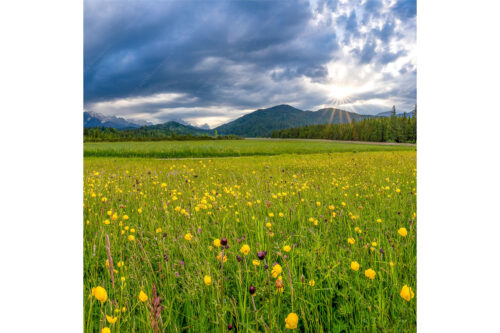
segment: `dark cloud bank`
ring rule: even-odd
[[[159,122],[174,118],[205,118],[216,117],[231,119],[241,115],[243,111],[284,103],[305,109],[328,104],[332,100],[326,88],[336,78],[329,73],[328,64],[345,64],[349,70],[349,81],[361,83],[362,78],[357,78],[359,72],[370,68],[369,80],[377,80],[377,86],[349,97],[351,102],[359,102],[358,112],[374,113],[396,104],[408,109],[416,101],[416,68],[412,60],[399,65],[399,59],[409,59],[408,50],[414,46],[416,5],[414,1],[399,1],[390,7],[379,1],[308,1],[298,0],[276,1],[257,0],[251,1],[92,1],[86,0],[84,11],[84,94],[86,109],[111,114],[149,118]],[[386,100],[388,105],[371,105],[370,100]],[[406,44],[406,48],[397,47]]]

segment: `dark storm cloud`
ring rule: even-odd
[[[327,74],[323,65],[329,61],[332,53],[337,47],[334,31],[312,31],[308,24],[312,14],[307,1],[292,1],[231,1],[185,2],[175,1],[153,2],[106,2],[99,4],[90,3],[85,9],[85,101],[89,103],[113,98],[148,95],[164,91],[184,93],[198,97],[200,105],[204,103],[219,102],[225,89],[233,89],[234,77],[243,73],[245,67],[256,74],[280,67],[286,72],[286,77],[303,76],[319,79]],[[222,66],[202,66],[206,62],[214,59],[225,65],[237,64],[229,71]],[[245,88],[257,89],[258,81]]]
[[[380,0],[340,2],[336,0],[289,0],[285,1],[273,0],[243,1],[238,0],[184,1],[165,0],[161,1],[102,1],[86,0],[84,11],[84,87],[85,108],[123,115],[140,115],[162,122],[174,116],[178,118],[226,117],[233,118],[237,112],[285,103],[305,109],[330,102],[326,88],[332,79],[327,66],[336,62],[361,64],[374,64],[378,69],[406,55],[406,51],[397,48],[389,51],[388,42],[405,37],[396,29],[395,18],[406,18],[406,22],[414,23],[414,6],[408,1],[400,1],[391,7],[384,7]],[[403,68],[397,68],[394,72],[407,79],[414,68],[409,65]],[[366,25],[373,17],[384,23],[374,27]],[[358,46],[344,51],[343,46],[351,44]],[[356,69],[350,69],[352,75],[356,76]],[[343,15],[331,15],[339,10]],[[127,102],[113,105],[113,101]]]

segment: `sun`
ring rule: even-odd
[[[332,86],[328,87],[328,95],[333,105],[340,105],[345,104],[350,102],[353,93],[353,89],[349,86],[345,86],[335,85],[336,86]]]

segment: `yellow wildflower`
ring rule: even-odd
[[[351,269],[355,271],[358,271],[360,267],[359,263],[355,261],[351,262]]]
[[[117,321],[118,317],[113,317],[106,315],[106,320],[107,318],[108,323],[113,324]]]
[[[212,280],[210,276],[206,275],[205,277],[204,275],[204,281],[205,285],[210,286],[212,282]]]
[[[218,260],[221,261],[222,253],[220,253],[217,257]],[[225,255],[224,254],[223,262],[225,263],[227,260],[227,256]]]
[[[278,264],[277,264],[273,266],[272,271],[271,273],[273,278],[277,278],[282,272],[282,267]]]
[[[139,300],[143,302],[146,302],[148,300],[148,296],[141,290],[139,294]]]
[[[215,239],[213,242],[214,246],[219,247],[221,246],[220,239]]]
[[[107,293],[105,289],[103,287],[99,286],[95,288],[94,293],[95,298],[97,299],[102,303],[104,303],[107,299]]]
[[[184,237],[185,240],[190,241],[193,237],[194,236],[190,233],[187,233]]]
[[[283,250],[286,252],[290,252],[291,251],[291,247],[287,245],[283,247]]]
[[[368,278],[373,280],[375,277],[376,273],[373,269],[369,268],[370,269],[365,270],[365,276]]]
[[[409,301],[414,298],[414,293],[411,287],[409,287],[406,285],[404,285],[401,290],[400,292],[400,296],[407,301]]]
[[[406,237],[408,233],[406,228],[403,227],[398,230],[398,234],[402,236],[402,237]]]
[[[289,313],[285,320],[287,330],[288,329],[296,329],[298,324],[298,319],[299,321],[298,315],[294,313]]]
[[[245,244],[241,247],[240,252],[243,253],[246,257],[250,251],[250,247],[246,244]]]

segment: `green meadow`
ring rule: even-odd
[[[84,144],[84,194],[83,217],[84,279],[83,283],[85,332],[191,332],[416,332],[416,148],[411,146],[362,144],[297,140],[235,140],[237,141],[89,143]]]
[[[243,140],[223,140],[201,141],[167,141],[145,142],[112,142],[84,143],[84,157],[133,157],[156,158],[217,157],[269,155],[290,154],[310,154],[319,153],[352,152],[395,151],[415,151],[415,145],[394,145],[374,144],[311,140],[280,140],[258,139],[247,139]]]

